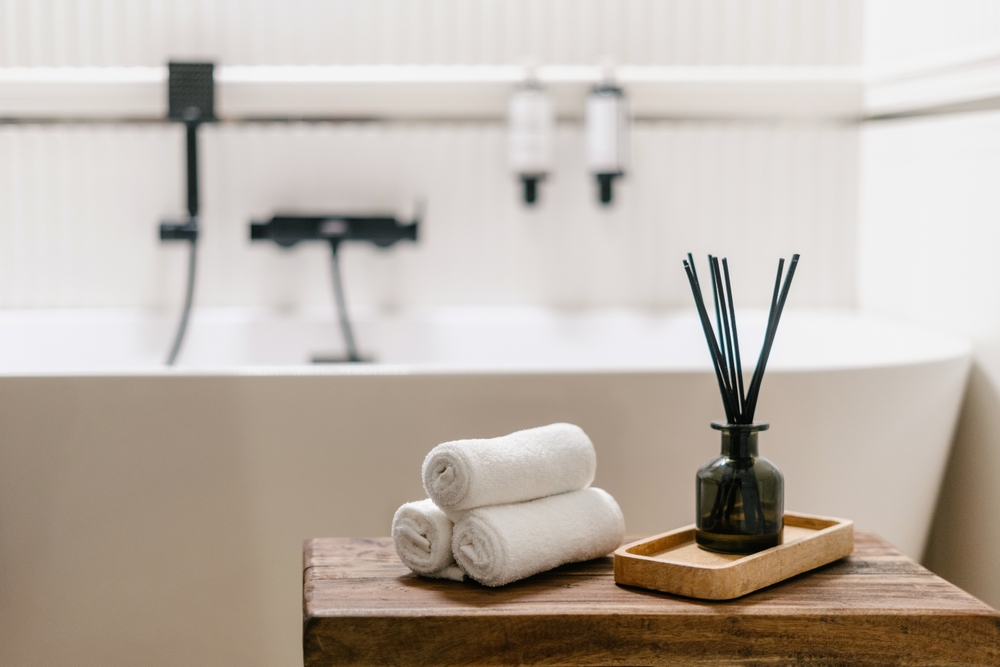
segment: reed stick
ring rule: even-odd
[[[725,257],[722,261],[726,286],[727,298],[730,309],[730,316],[732,323],[736,365],[736,375],[738,379],[738,384],[741,414],[745,411],[746,399],[746,395],[744,391],[744,384],[736,321],[735,310],[733,301],[728,262]]]
[[[709,272],[711,277],[712,291],[713,299],[715,307],[716,319],[716,331],[720,341],[722,338],[723,326],[719,301],[716,277],[713,268],[713,255],[709,254],[708,259]],[[720,347],[725,357],[725,346],[723,341]]]
[[[800,255],[794,254],[789,265],[780,296],[775,307],[773,321],[766,334],[763,348],[758,363],[756,385],[750,389],[752,393],[748,407],[749,419],[748,423],[752,423],[753,415],[755,410],[760,387],[776,332]]]
[[[684,260],[685,268],[705,335],[708,342],[713,363],[722,397],[727,419],[732,423],[735,418],[735,413],[729,399],[729,395],[724,378],[724,362],[716,342],[702,296],[701,289],[694,272],[693,265]]]
[[[765,332],[764,339],[762,343],[761,356],[767,343],[768,334],[771,330],[774,319],[780,292],[784,263],[784,258],[780,258],[778,264],[772,296]],[[758,358],[758,363],[752,376],[747,397],[749,401],[759,383],[758,378],[763,371]],[[753,411],[749,411],[749,415],[752,421]]]
[[[719,342],[714,336],[711,341],[715,342],[715,348],[710,342],[710,351],[714,349],[714,354],[718,355],[718,363],[722,372],[722,383],[725,388],[726,395],[731,393],[724,351],[724,345],[720,346]],[[696,304],[700,300],[704,308],[704,301],[702,292],[692,254],[688,252],[688,261],[697,289],[695,296]],[[713,293],[714,295],[715,278],[712,274]],[[719,310],[717,300],[716,304],[717,318]],[[709,324],[708,331],[711,331],[710,317],[708,320]],[[721,332],[721,323],[718,330]],[[710,275],[712,273],[710,263]]]
[[[711,267],[713,274],[713,285],[717,287],[717,303],[722,303],[722,319],[724,326],[724,332],[726,344],[726,357],[728,362],[730,399],[737,407],[737,415],[741,412],[740,402],[736,393],[737,382],[733,352],[732,334],[722,283],[718,258],[711,259]]]
[[[731,362],[727,365],[726,361],[727,355],[727,342],[723,335],[722,312],[724,312],[724,307],[720,309],[719,296],[716,277],[713,267],[713,255],[708,255],[710,277],[711,277],[712,292],[716,315],[716,334],[721,354],[721,358],[726,389],[727,393],[731,396],[732,391],[731,376],[729,369]]]

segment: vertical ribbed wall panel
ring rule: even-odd
[[[739,277],[741,303],[765,304],[776,255],[802,252],[805,260],[793,296],[796,304],[850,306],[854,301],[854,268],[857,129],[836,125],[666,122],[633,127],[633,164],[609,211],[596,204],[592,180],[584,171],[580,126],[560,126],[558,141],[559,164],[537,210],[526,210],[518,200],[518,187],[506,168],[506,130],[498,124],[375,124],[203,127],[203,238],[197,299],[200,305],[259,305],[285,307],[330,302],[328,249],[320,245],[284,249],[248,241],[248,221],[280,211],[392,210],[407,215],[418,196],[427,199],[427,215],[419,244],[386,250],[350,245],[343,254],[350,301],[357,306],[504,304],[686,306],[690,303],[679,262],[684,252],[729,254]],[[7,126],[0,135],[0,307],[107,306],[172,307],[181,299],[185,253],[182,244],[160,244],[155,233],[159,220],[183,213],[181,128],[169,126]]]
[[[112,306],[157,303],[165,298],[166,283],[181,279],[180,267],[170,261],[170,252],[151,252],[156,243],[155,221],[163,214],[180,210],[181,192],[180,128],[172,127],[102,126],[0,126],[0,300],[3,306],[40,307],[56,305]]]
[[[158,65],[170,58],[210,58],[225,64],[480,64],[534,62],[568,64],[595,64],[608,57],[620,63],[678,65],[857,65],[861,58],[861,0],[296,0],[0,0],[0,66],[65,66]]]
[[[799,250],[807,258],[793,298],[807,305],[853,304],[857,129],[837,125],[695,122],[640,124],[633,129],[634,160],[615,207],[605,211],[595,204],[592,182],[583,169],[581,127],[561,125],[558,138],[559,163],[538,210],[524,210],[506,165],[505,127],[498,124],[453,123],[205,127],[202,153],[204,230],[197,301],[201,305],[296,305],[329,303],[328,249],[304,246],[288,251],[247,241],[248,220],[282,210],[390,209],[405,214],[419,196],[427,199],[428,213],[420,244],[386,251],[351,246],[343,257],[350,298],[358,306],[465,304],[689,305],[677,259],[686,251],[729,253],[741,275],[741,302],[765,303],[774,256]],[[172,57],[211,58],[225,64],[394,63],[597,63],[606,57],[631,64],[849,65],[861,62],[860,0],[302,0],[0,0],[0,66],[120,66],[160,64]],[[20,126],[0,126],[0,307],[106,306],[175,307],[182,290],[185,249],[156,240],[157,222],[183,213],[181,128],[171,126]]]
[[[995,0],[870,0],[864,4],[864,38],[865,64],[877,66],[898,64],[913,60],[921,61],[935,55],[971,49],[984,45],[996,45],[1000,40],[1000,3]]]

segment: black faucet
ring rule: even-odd
[[[369,216],[351,215],[302,215],[280,214],[265,222],[250,222],[250,237],[252,241],[272,241],[285,248],[289,248],[302,241],[327,241],[331,248],[333,283],[336,306],[347,352],[347,358],[313,356],[313,363],[354,362],[364,361],[358,354],[344,298],[338,252],[341,243],[347,241],[370,242],[381,248],[387,248],[402,240],[416,241],[421,214],[418,209],[415,221],[408,223],[402,223],[392,216],[376,215]]]
[[[251,222],[251,240],[271,240],[284,247],[290,247],[301,241],[314,240],[328,241],[335,246],[344,241],[367,241],[384,248],[388,247],[401,240],[416,241],[419,220],[407,224],[401,223],[394,217],[386,216],[319,215],[290,215],[280,214],[273,217],[268,222]]]

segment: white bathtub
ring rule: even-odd
[[[425,453],[438,442],[461,437],[491,436],[553,421],[578,422],[592,437],[599,452],[597,482],[619,499],[632,535],[667,530],[693,521],[695,469],[718,452],[718,433],[708,427],[723,411],[703,339],[693,314],[472,309],[362,318],[357,329],[362,349],[386,363],[352,366],[300,365],[311,353],[337,351],[337,330],[322,312],[281,318],[251,311],[197,310],[180,369],[160,368],[174,321],[168,316],[99,312],[0,312],[0,664],[300,665],[300,542],[314,535],[383,535],[398,504],[421,496],[419,465]],[[761,436],[761,451],[785,472],[788,509],[854,518],[861,530],[875,530],[915,557],[923,550],[969,365],[970,344],[960,339],[844,313],[789,311],[781,325],[757,415],[773,427]],[[739,313],[747,366],[758,351],[763,315]]]

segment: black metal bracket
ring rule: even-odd
[[[183,223],[167,222],[161,223],[159,229],[159,238],[163,241],[189,241],[193,242],[197,240],[199,232],[197,220],[193,218]]]

